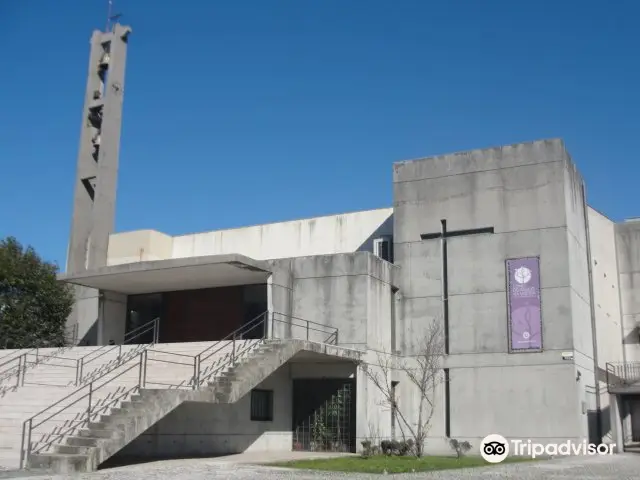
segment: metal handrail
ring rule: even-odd
[[[96,387],[94,385],[103,377],[113,372],[113,370],[127,364],[120,364],[109,372],[105,372],[102,376],[75,390],[68,395],[42,410],[23,422],[20,464],[20,468],[24,468],[24,462],[31,453],[38,453],[63,437],[72,431],[77,427],[85,423],[89,424],[92,417],[108,408],[113,402],[103,405],[98,411],[92,411],[91,405],[94,392],[107,385],[115,379],[128,372],[138,365],[140,369],[139,382],[117,398],[121,398],[125,395],[138,388],[142,385],[143,363],[144,352],[140,352],[140,363],[131,365],[115,376]],[[55,434],[54,438],[50,440],[33,452],[31,442],[32,434],[34,429],[86,398],[88,398],[87,416],[81,420],[66,426],[67,428],[64,432]],[[71,397],[80,392],[88,389],[88,392],[59,410],[34,424],[36,418],[49,411]],[[25,448],[25,438],[27,442]]]
[[[55,353],[41,357],[39,353],[41,348],[53,348],[51,347],[42,347],[38,346],[30,349],[23,353],[1,363],[0,367],[16,361],[18,362],[16,380],[16,387],[20,386],[21,382],[21,378],[20,374],[22,373],[22,381],[24,381],[24,375],[29,364],[33,365],[37,365],[45,360],[49,360],[53,358],[63,358],[61,357],[56,357],[56,353]],[[78,324],[71,325],[72,332],[70,341],[66,331],[68,327],[65,328],[64,340],[68,343],[73,344],[77,340]],[[0,379],[3,379],[14,374],[16,368],[13,366],[1,371],[0,372]],[[34,354],[35,351],[36,362],[28,362],[28,356]],[[63,351],[70,346],[66,345],[57,348],[56,351],[59,352]]]
[[[629,386],[640,382],[640,362],[606,362],[606,380],[609,390],[611,387],[622,386]]]
[[[47,421],[66,410],[71,406],[88,397],[89,404],[87,410],[87,423],[89,423],[92,413],[95,414],[107,407],[103,406],[98,412],[92,412],[91,403],[93,392],[103,387],[126,372],[130,371],[136,364],[130,366],[98,387],[93,387],[96,383],[127,363],[118,363],[88,383],[75,390],[65,397],[39,412],[23,422],[20,464],[20,468],[24,468],[24,462],[32,452],[31,439],[33,430]],[[57,406],[65,400],[88,388],[89,392],[34,425],[34,419],[39,416]],[[128,390],[118,398],[144,385],[146,374],[146,349],[140,353],[140,360],[139,364],[140,368],[138,384]],[[40,447],[38,451],[49,446],[55,441],[62,437],[74,429],[79,424],[73,424],[73,426],[68,428],[62,434],[58,433],[51,441]],[[159,317],[147,323],[154,323],[154,331],[153,342],[147,345],[154,345],[158,338],[158,331]],[[138,335],[130,337],[131,340],[144,332],[139,332]],[[25,448],[25,439],[26,437],[27,443]]]
[[[291,321],[275,320],[275,315],[271,315],[271,328],[268,332],[269,320],[269,312],[264,312],[223,338],[194,356],[173,352],[168,352],[146,348],[139,355],[139,362],[129,365],[128,362],[120,363],[58,401],[23,422],[20,464],[20,468],[24,468],[25,462],[32,453],[38,453],[47,448],[81,425],[85,424],[89,425],[93,417],[107,408],[116,401],[137,390],[144,388],[147,382],[147,366],[149,361],[154,361],[187,365],[193,365],[194,373],[190,383],[193,390],[199,389],[203,382],[227,366],[235,364],[240,355],[248,351],[254,346],[270,337],[275,340],[273,325],[277,322],[292,325]],[[84,399],[88,399],[88,405],[86,411],[86,417],[71,424],[61,433],[56,433],[53,438],[33,451],[31,441],[33,430],[47,421],[53,418]],[[135,368],[139,366],[138,382],[116,398],[96,410],[92,409],[92,397],[95,391],[109,384],[117,378]],[[200,369],[202,361],[212,357],[213,353],[222,350],[218,349],[211,351],[216,346],[225,341],[232,341],[232,351],[229,361],[220,365],[202,377]],[[262,338],[257,338],[257,343],[247,346],[245,342],[240,347],[235,346],[237,340],[260,325],[264,325]],[[332,332],[328,338],[337,344],[337,328],[327,326],[322,324],[301,319],[286,315],[288,319],[302,320],[305,324],[308,340],[310,331],[328,332],[309,326],[316,325],[330,329]],[[148,358],[148,352],[154,352],[181,357],[193,358],[193,362],[174,362],[169,360]],[[59,405],[73,396],[86,391],[84,395],[41,420],[36,423],[35,419]],[[117,375],[96,386],[99,381],[119,368],[127,365],[129,366]],[[157,340],[157,330],[153,340]],[[204,352],[209,354],[203,358]]]
[[[76,380],[75,385],[82,383],[84,367],[88,364],[117,349],[118,353],[117,361],[119,362],[122,357],[122,344],[114,345],[115,346],[107,345],[103,346],[77,359],[76,364]],[[158,343],[159,333],[159,317],[157,317],[152,320],[142,325],[135,328],[124,335],[123,344],[127,344],[132,340],[138,338],[142,335],[151,331],[153,331],[153,339],[149,346]],[[102,350],[100,354],[88,360],[84,360],[92,355]]]
[[[338,328],[317,322],[311,321],[290,315],[277,312],[272,312],[272,326],[271,330],[274,331],[274,327],[273,323],[277,322],[284,323],[293,327],[300,325],[295,325],[291,322],[279,320],[275,320],[276,315],[285,317],[285,318],[298,320],[305,323],[306,335],[306,341],[310,340],[310,332],[328,333],[330,335],[321,343],[333,344],[338,345]],[[309,325],[315,325],[324,328],[322,329],[312,327]]]

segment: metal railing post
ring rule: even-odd
[[[19,387],[20,385],[20,376],[22,364],[22,355],[18,357],[18,364],[16,382],[16,387]]]
[[[118,353],[117,361],[120,362],[122,357],[122,344],[119,344]]]
[[[195,357],[194,355],[194,364],[193,385],[193,390],[197,389],[199,385],[200,369],[200,355],[196,355]]]
[[[36,362],[35,362],[36,364],[39,363],[39,347],[36,347]]]
[[[155,318],[157,319],[154,319],[154,344],[157,344],[159,340],[159,319]]]
[[[236,363],[235,362],[235,358],[236,344],[235,339],[236,341],[236,335],[234,332],[232,339],[232,362]]]
[[[143,371],[142,382],[141,387],[144,388],[146,384],[147,367],[148,359],[148,351],[146,350],[145,349],[143,353],[144,357]]]
[[[20,382],[20,386],[24,386],[25,379],[28,363],[27,359],[27,355],[25,352],[23,359],[21,371]]]
[[[306,321],[306,340],[309,341],[309,321]]]
[[[27,445],[24,449],[24,460],[25,464],[24,467],[26,467],[29,462],[29,455],[31,455],[31,432],[33,429],[33,418],[30,418],[28,424],[29,422],[29,426],[27,432]],[[22,451],[20,456],[22,457]],[[21,464],[22,462],[22,458],[20,462]]]
[[[275,331],[274,327],[275,321],[275,312],[271,312],[271,339],[275,339]]]
[[[24,462],[25,452],[25,446],[26,430],[27,422],[25,421],[22,425],[21,447],[20,456],[19,466],[20,470],[25,468]]]
[[[143,385],[143,370],[144,356],[144,352],[141,352],[140,354],[139,369],[139,382],[138,382],[141,388]]]
[[[93,386],[93,382],[90,382],[89,385],[88,403],[87,414],[87,429],[91,421],[91,406],[92,400]]]

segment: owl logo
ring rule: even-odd
[[[522,267],[517,268],[514,273],[514,278],[517,283],[521,284],[525,284],[529,282],[531,280],[532,274],[531,270],[526,267],[522,266]]]

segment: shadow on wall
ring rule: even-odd
[[[78,339],[78,346],[92,346],[98,344],[98,320],[96,319],[81,339]]]
[[[206,434],[150,434],[146,432],[134,440],[137,444],[134,451],[127,446],[99,466],[99,469],[109,468],[163,460],[170,460],[204,458],[212,458],[238,454],[242,453],[251,447],[264,434],[224,434],[218,435],[214,433]],[[146,451],[141,451],[140,443],[146,443]]]
[[[201,454],[187,455],[155,456],[144,456],[122,455],[118,453],[98,466],[98,470],[101,470],[132,465],[150,463],[158,461],[169,460],[198,459],[224,457],[233,454]]]
[[[249,395],[232,404],[217,404],[194,402],[184,402],[133,440],[116,454],[101,465],[102,468],[159,460],[215,457],[242,453],[256,444],[284,441],[282,445],[291,446],[291,417],[276,418],[272,421],[252,421],[249,417]],[[275,417],[279,416],[274,412]]]
[[[388,218],[384,222],[378,226],[374,232],[358,247],[357,251],[362,251],[373,252],[373,244],[374,240],[383,236],[393,236],[393,214],[390,214]]]
[[[598,417],[596,410],[589,410],[587,413],[589,439],[589,443],[595,444],[599,444],[603,441],[598,438],[598,431],[597,427]],[[606,438],[611,436],[610,407],[606,407],[602,409],[601,408],[600,419],[602,430],[602,438]]]
[[[632,330],[624,337],[623,342],[624,345],[633,345],[640,344],[640,327],[638,326],[637,326]]]

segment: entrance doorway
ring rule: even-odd
[[[354,379],[295,379],[293,383],[293,450],[349,452],[356,453],[356,392]]]
[[[191,290],[186,290],[135,295],[128,296],[126,332],[130,332],[159,317],[159,343],[214,341],[223,339],[267,310],[267,284],[260,284]],[[264,337],[264,325],[256,321],[254,328],[243,333],[243,339],[257,339]],[[153,331],[149,331],[132,339],[130,343],[150,343],[153,339]]]
[[[132,333],[129,343],[138,344],[147,344],[152,342],[154,334],[153,330],[149,328],[139,328],[155,319],[161,317],[162,311],[162,294],[145,294],[141,295],[132,295],[128,297],[127,306],[126,332]]]

